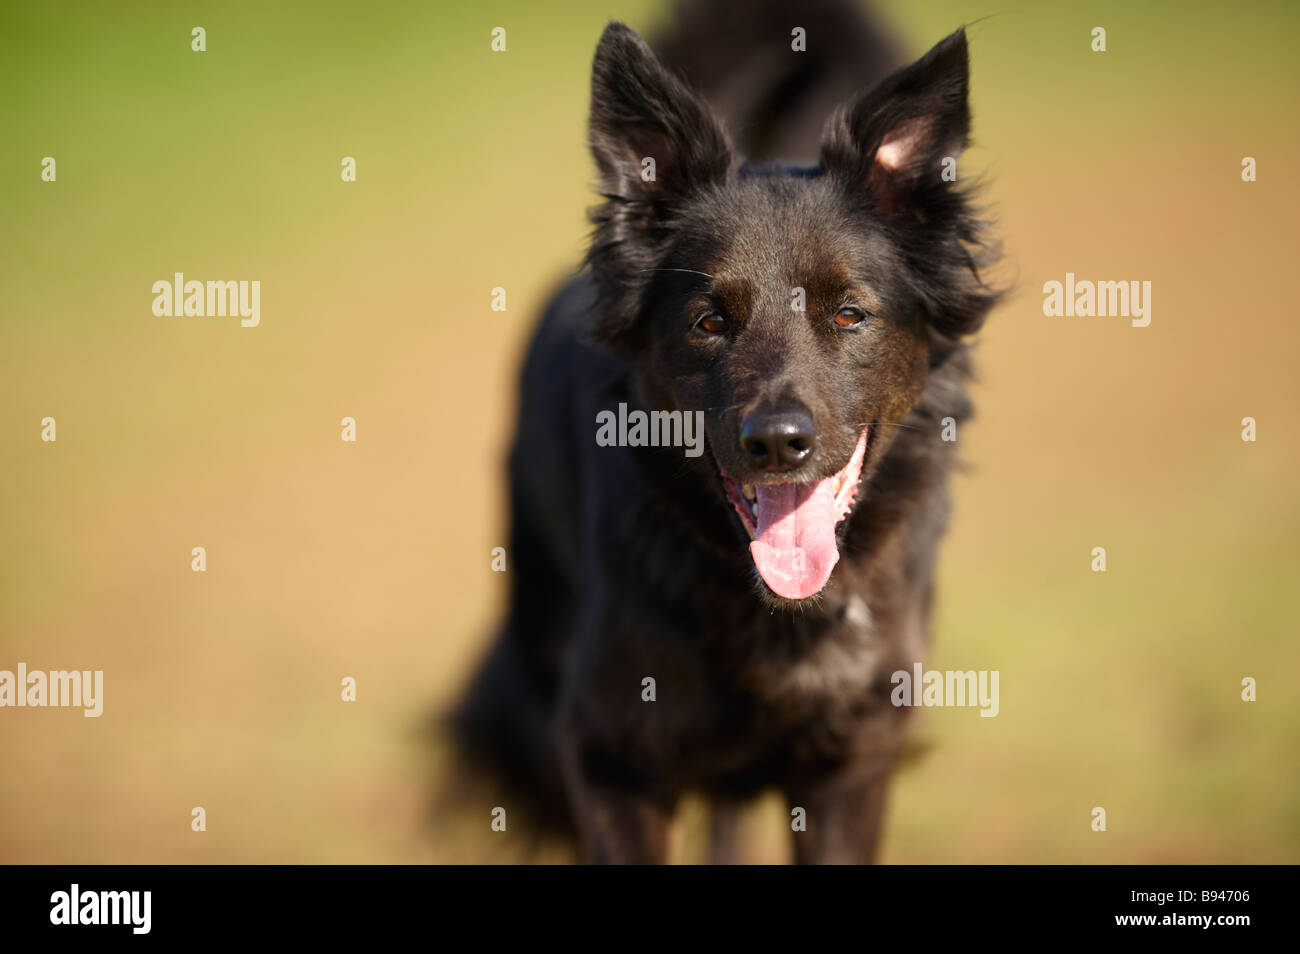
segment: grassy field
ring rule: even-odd
[[[0,85],[9,100],[0,149],[3,179],[0,476],[0,667],[104,669],[104,716],[54,709],[0,709],[0,862],[375,862],[510,860],[518,848],[476,812],[422,818],[427,784],[447,767],[420,749],[416,729],[426,711],[449,700],[484,646],[505,593],[488,553],[504,541],[502,464],[520,352],[545,297],[582,256],[592,173],[583,142],[590,52],[608,18],[649,30],[668,15],[661,4],[580,2],[555,10],[520,2],[441,10],[432,5],[92,4],[7,5],[0,13]],[[1300,862],[1300,740],[1293,582],[1300,573],[1295,315],[1290,300],[1299,204],[1294,5],[1024,4],[971,27],[976,145],[961,168],[987,171],[1017,295],[992,318],[980,348],[979,419],[960,435],[970,469],[956,483],[956,517],[943,557],[933,666],[1001,670],[1001,715],[932,709],[917,726],[926,751],[898,777],[884,851],[887,862]],[[151,284],[174,274],[262,281],[262,325],[153,318]],[[1043,317],[1041,284],[1065,275],[1153,282],[1152,324]],[[994,10],[973,3],[886,3],[883,16],[911,52]],[[782,807],[768,799],[751,818],[751,859],[783,860]],[[681,859],[699,858],[703,812],[690,804],[677,834]],[[476,420],[452,461],[438,435],[450,414]],[[508,53],[489,52],[489,29],[508,27]],[[1089,30],[1107,27],[1108,52],[1089,51]],[[1258,158],[1258,182],[1240,181],[1242,156]],[[488,310],[493,286],[508,288],[508,311]],[[357,182],[340,182],[341,157],[357,158]],[[190,572],[192,547],[207,548],[208,572]],[[1107,548],[1108,572],[1090,572],[1092,547]],[[357,419],[357,443],[338,439],[343,416]],[[1089,830],[1092,807],[1107,808],[1108,831]],[[39,440],[44,416],[57,418],[58,442]],[[358,702],[339,701],[344,676],[357,679]],[[1244,676],[1258,679],[1258,702],[1240,701]],[[207,52],[190,51],[190,30],[206,27]],[[1258,420],[1258,442],[1240,440],[1244,416]],[[57,181],[41,182],[42,157],[57,158]],[[194,806],[206,808],[207,832],[190,831]]]

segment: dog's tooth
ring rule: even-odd
[[[748,484],[742,484],[742,492],[746,499],[752,502],[756,499],[756,495],[754,485],[746,483]]]

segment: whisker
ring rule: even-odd
[[[873,426],[890,426],[918,430],[926,430],[918,426],[899,423],[878,421],[860,422],[856,426],[860,427]]]
[[[714,280],[714,276],[710,274],[695,270],[689,269],[662,267],[638,269],[643,272],[661,271],[666,272],[678,272],[699,275]]]

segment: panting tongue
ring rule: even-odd
[[[751,555],[762,578],[773,592],[788,599],[804,599],[820,591],[830,576],[839,556],[835,537],[834,476],[813,484],[757,485],[757,532],[750,546]]]

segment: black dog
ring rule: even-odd
[[[767,788],[779,787],[807,821],[793,836],[799,862],[870,861],[876,848],[888,778],[900,748],[907,710],[890,705],[891,674],[920,660],[926,644],[935,550],[944,529],[954,445],[942,432],[969,416],[967,336],[979,328],[998,295],[979,276],[993,256],[965,190],[948,175],[968,138],[968,48],[963,30],[838,108],[826,122],[816,166],[741,164],[714,112],[625,25],[611,24],[595,52],[590,137],[605,202],[597,208],[589,272],[563,289],[549,308],[525,363],[517,437],[511,455],[510,612],[504,628],[454,718],[465,754],[492,765],[542,819],[577,826],[590,861],[663,862],[675,801],[689,791],[714,800],[716,860],[728,860],[729,809]],[[706,451],[696,457],[670,446],[598,446],[598,419],[622,404],[633,410],[703,412]]]

